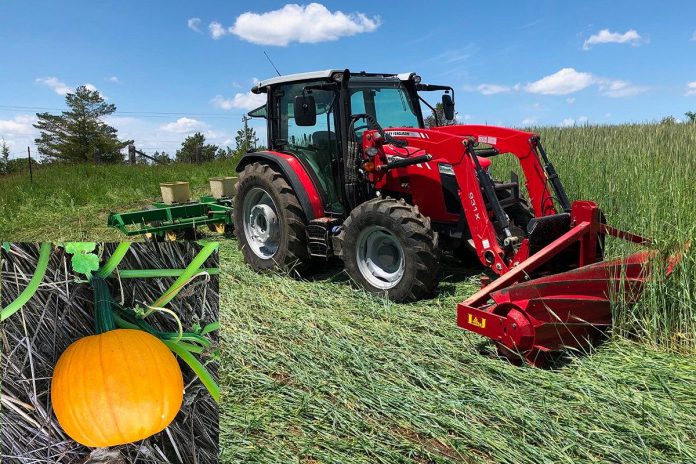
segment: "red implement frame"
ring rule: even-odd
[[[640,296],[648,274],[648,262],[656,253],[652,251],[641,251],[622,259],[597,263],[597,234],[604,233],[642,245],[649,245],[651,240],[618,230],[600,223],[600,212],[596,204],[588,201],[577,201],[572,205],[570,230],[560,237],[460,304],[457,309],[458,326],[496,341],[503,355],[538,365],[543,364],[547,353],[568,347],[581,348],[589,346],[611,325],[611,297],[620,295],[623,302],[634,303]],[[528,275],[576,242],[580,242],[580,266],[573,270],[525,281]],[[668,273],[679,258],[673,256]]]

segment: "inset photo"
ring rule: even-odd
[[[114,243],[72,242],[68,243],[3,243],[0,254],[1,362],[0,454],[2,463],[218,463],[219,260],[217,243],[174,242],[170,243]]]

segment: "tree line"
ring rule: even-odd
[[[39,137],[34,140],[42,163],[65,162],[80,163],[84,162],[107,163],[124,163],[124,153],[128,145],[133,144],[133,140],[119,140],[117,129],[106,123],[105,118],[116,112],[116,105],[106,102],[97,90],[93,90],[81,85],[74,92],[66,94],[66,104],[68,109],[60,114],[52,114],[47,112],[37,113],[37,122],[33,125],[39,132]],[[198,132],[185,138],[181,145],[172,156],[164,151],[157,151],[152,157],[160,163],[229,160],[242,156],[247,150],[258,148],[258,139],[253,128],[245,127],[236,132],[235,147],[223,147],[207,143],[204,134]],[[0,140],[0,173],[4,173],[16,160],[9,160],[9,146]],[[139,155],[136,160],[141,163],[151,162],[145,157]]]
[[[35,141],[42,163],[67,162],[120,163],[124,161],[124,150],[134,140],[120,140],[116,129],[105,122],[104,118],[116,112],[116,106],[112,103],[107,103],[97,90],[91,90],[85,86],[80,86],[73,92],[66,95],[67,110],[58,115],[45,112],[37,114],[37,122],[33,125],[41,133]],[[157,151],[152,156],[158,163],[179,162],[206,162],[216,160],[237,160],[250,149],[260,149],[255,130],[246,125],[237,131],[234,148],[228,146],[224,147],[207,143],[204,134],[199,132],[186,137],[173,156],[163,151]],[[0,140],[0,174],[27,170],[27,158],[9,159],[10,149],[4,140]],[[442,105],[438,103],[435,108],[437,120],[432,114],[425,119],[426,127],[432,127],[441,124],[449,125],[459,123],[456,119],[452,121],[445,121]],[[696,112],[685,112],[686,123],[696,123]],[[672,116],[662,119],[661,124],[678,122]],[[137,160],[141,163],[152,162],[145,157],[138,155]]]

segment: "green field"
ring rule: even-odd
[[[108,212],[138,209],[160,197],[159,182],[189,181],[194,197],[208,192],[208,177],[234,174],[234,163],[221,161],[202,164],[175,164],[163,166],[127,165],[60,165],[37,169],[32,183],[27,175],[11,175],[0,179],[0,238],[16,241],[29,241],[41,239],[58,240],[64,238],[79,240],[92,238],[117,241],[123,238],[119,232],[106,227]]]
[[[410,304],[393,304],[351,289],[339,266],[329,267],[301,282],[282,275],[257,275],[245,266],[233,240],[221,246],[222,389],[221,424],[222,462],[405,462],[492,462],[523,463],[592,462],[663,463],[696,462],[696,258],[692,248],[671,280],[650,287],[643,302],[632,309],[617,308],[617,336],[589,356],[581,356],[555,371],[514,366],[495,358],[492,346],[482,338],[456,329],[455,305],[477,288],[477,273],[456,268],[454,260],[445,261],[445,277],[436,298]],[[696,236],[696,126],[675,124],[539,129],[571,198],[596,200],[612,225],[655,237],[662,250]],[[40,172],[42,184],[32,187],[21,177],[0,180],[0,239],[9,240],[119,239],[104,227],[107,210],[140,206],[157,195],[157,181],[188,178],[202,192],[207,177],[231,172],[232,166],[213,165],[152,168],[68,167]],[[628,249],[610,242],[609,253],[616,254]]]

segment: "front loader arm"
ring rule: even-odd
[[[473,137],[475,141],[489,145],[494,148],[496,152],[501,154],[510,153],[518,159],[525,177],[526,187],[535,216],[540,217],[557,213],[553,200],[554,198],[548,181],[551,176],[555,176],[555,170],[549,174],[540,161],[538,150],[540,148],[539,137],[535,134],[528,132],[494,126],[472,125],[456,125],[433,128],[432,130],[461,137]],[[565,197],[559,181],[556,186],[561,189],[561,193],[554,192],[557,197]],[[553,170],[553,166],[546,162],[547,166]]]

